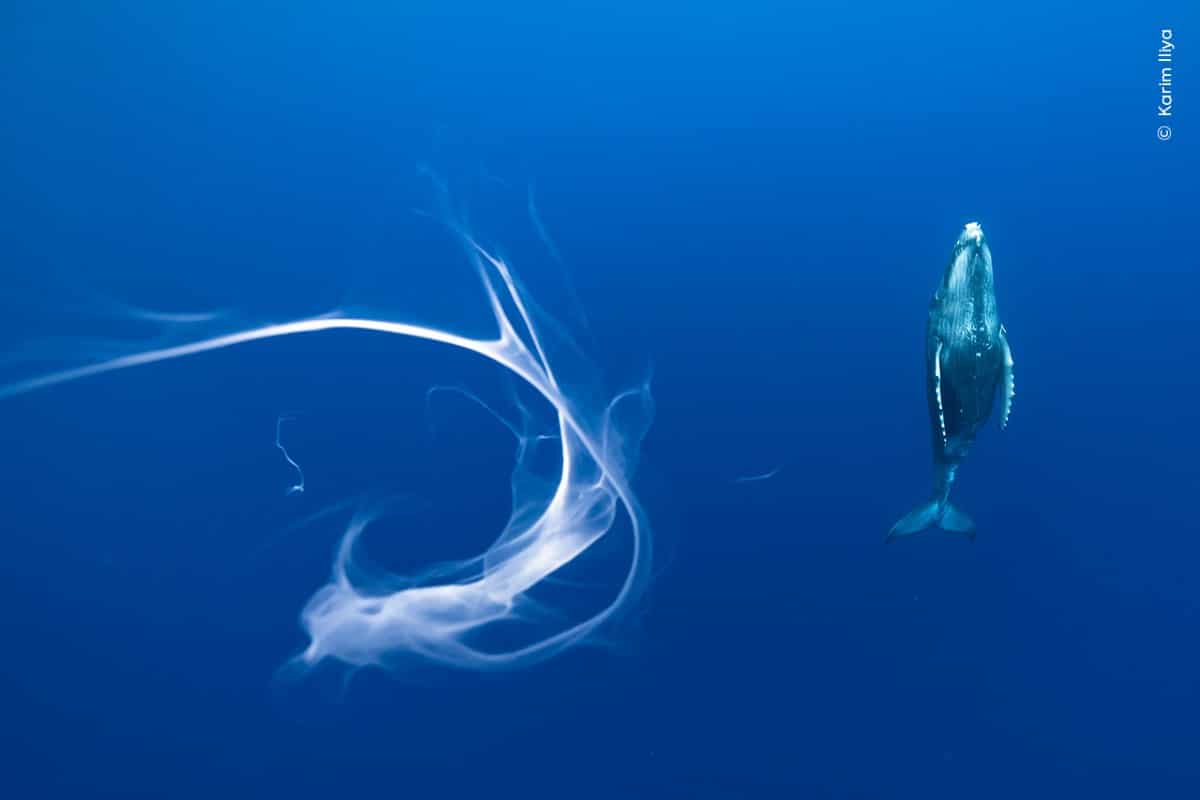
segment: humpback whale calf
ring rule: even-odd
[[[974,538],[975,526],[969,516],[949,503],[949,495],[957,472],[977,434],[991,415],[998,387],[1003,401],[999,421],[1002,430],[1007,426],[1014,397],[1013,360],[1005,329],[998,318],[991,254],[979,223],[968,223],[958,239],[942,281],[931,302],[926,331],[926,386],[933,445],[934,489],[932,498],[899,520],[890,530],[886,541],[920,532],[934,526]]]

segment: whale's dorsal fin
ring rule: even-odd
[[[1004,326],[1002,324],[999,337],[1002,350],[1003,364],[1003,399],[1002,412],[1000,418],[1000,426],[1002,430],[1006,428],[1011,414],[1015,393],[1014,362]]]
[[[934,378],[934,392],[936,401],[941,440],[944,448],[947,442],[947,434],[942,392],[942,383],[940,359],[943,343],[939,340],[935,349],[933,366]]]

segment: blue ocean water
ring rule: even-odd
[[[401,495],[404,521],[381,546],[397,571],[481,552],[509,515],[513,438],[490,414],[459,394],[426,396],[430,386],[461,386],[502,404],[510,391],[493,365],[451,349],[341,331],[260,342],[96,377],[0,400],[0,627],[0,760],[8,797],[916,797],[1190,797],[1200,795],[1200,527],[1196,524],[1197,220],[1196,9],[1185,3],[1062,4],[622,3],[8,3],[0,11],[0,232],[6,245],[0,296],[3,381],[175,339],[133,309],[179,314],[219,310],[234,329],[354,307],[399,320],[485,335],[489,318],[461,248],[428,216],[443,181],[460,216],[501,252],[539,304],[586,348],[611,393],[649,378],[656,409],[633,483],[656,537],[649,591],[592,642],[520,671],[322,669],[297,682],[277,672],[307,641],[297,614],[327,575],[343,518],[312,516],[354,498]],[[954,495],[980,526],[974,544],[939,532],[884,546],[887,528],[929,492],[931,473],[922,352],[927,305],[964,222],[987,229],[1019,383],[1011,426],[982,433]],[[1157,138],[1162,28],[1177,46],[1171,140]],[[617,590],[626,541],[616,531],[581,594]],[[303,495],[273,439],[281,415],[286,446],[306,475]]]

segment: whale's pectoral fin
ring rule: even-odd
[[[1007,338],[1005,328],[1001,325],[999,339],[1002,350],[1003,366],[1003,398],[1002,411],[1000,417],[1000,429],[1006,429],[1010,416],[1015,394],[1014,363],[1011,350]]]
[[[943,343],[939,340],[936,346],[933,361],[934,384],[933,385],[936,402],[939,426],[942,443],[945,447],[947,440],[947,432],[942,391],[942,377],[940,359]]]

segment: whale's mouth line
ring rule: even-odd
[[[989,259],[987,253],[987,246],[982,227],[979,222],[968,222],[964,227],[958,239],[954,252],[955,259],[965,259],[964,266],[968,272],[972,272],[981,266],[986,266]]]

